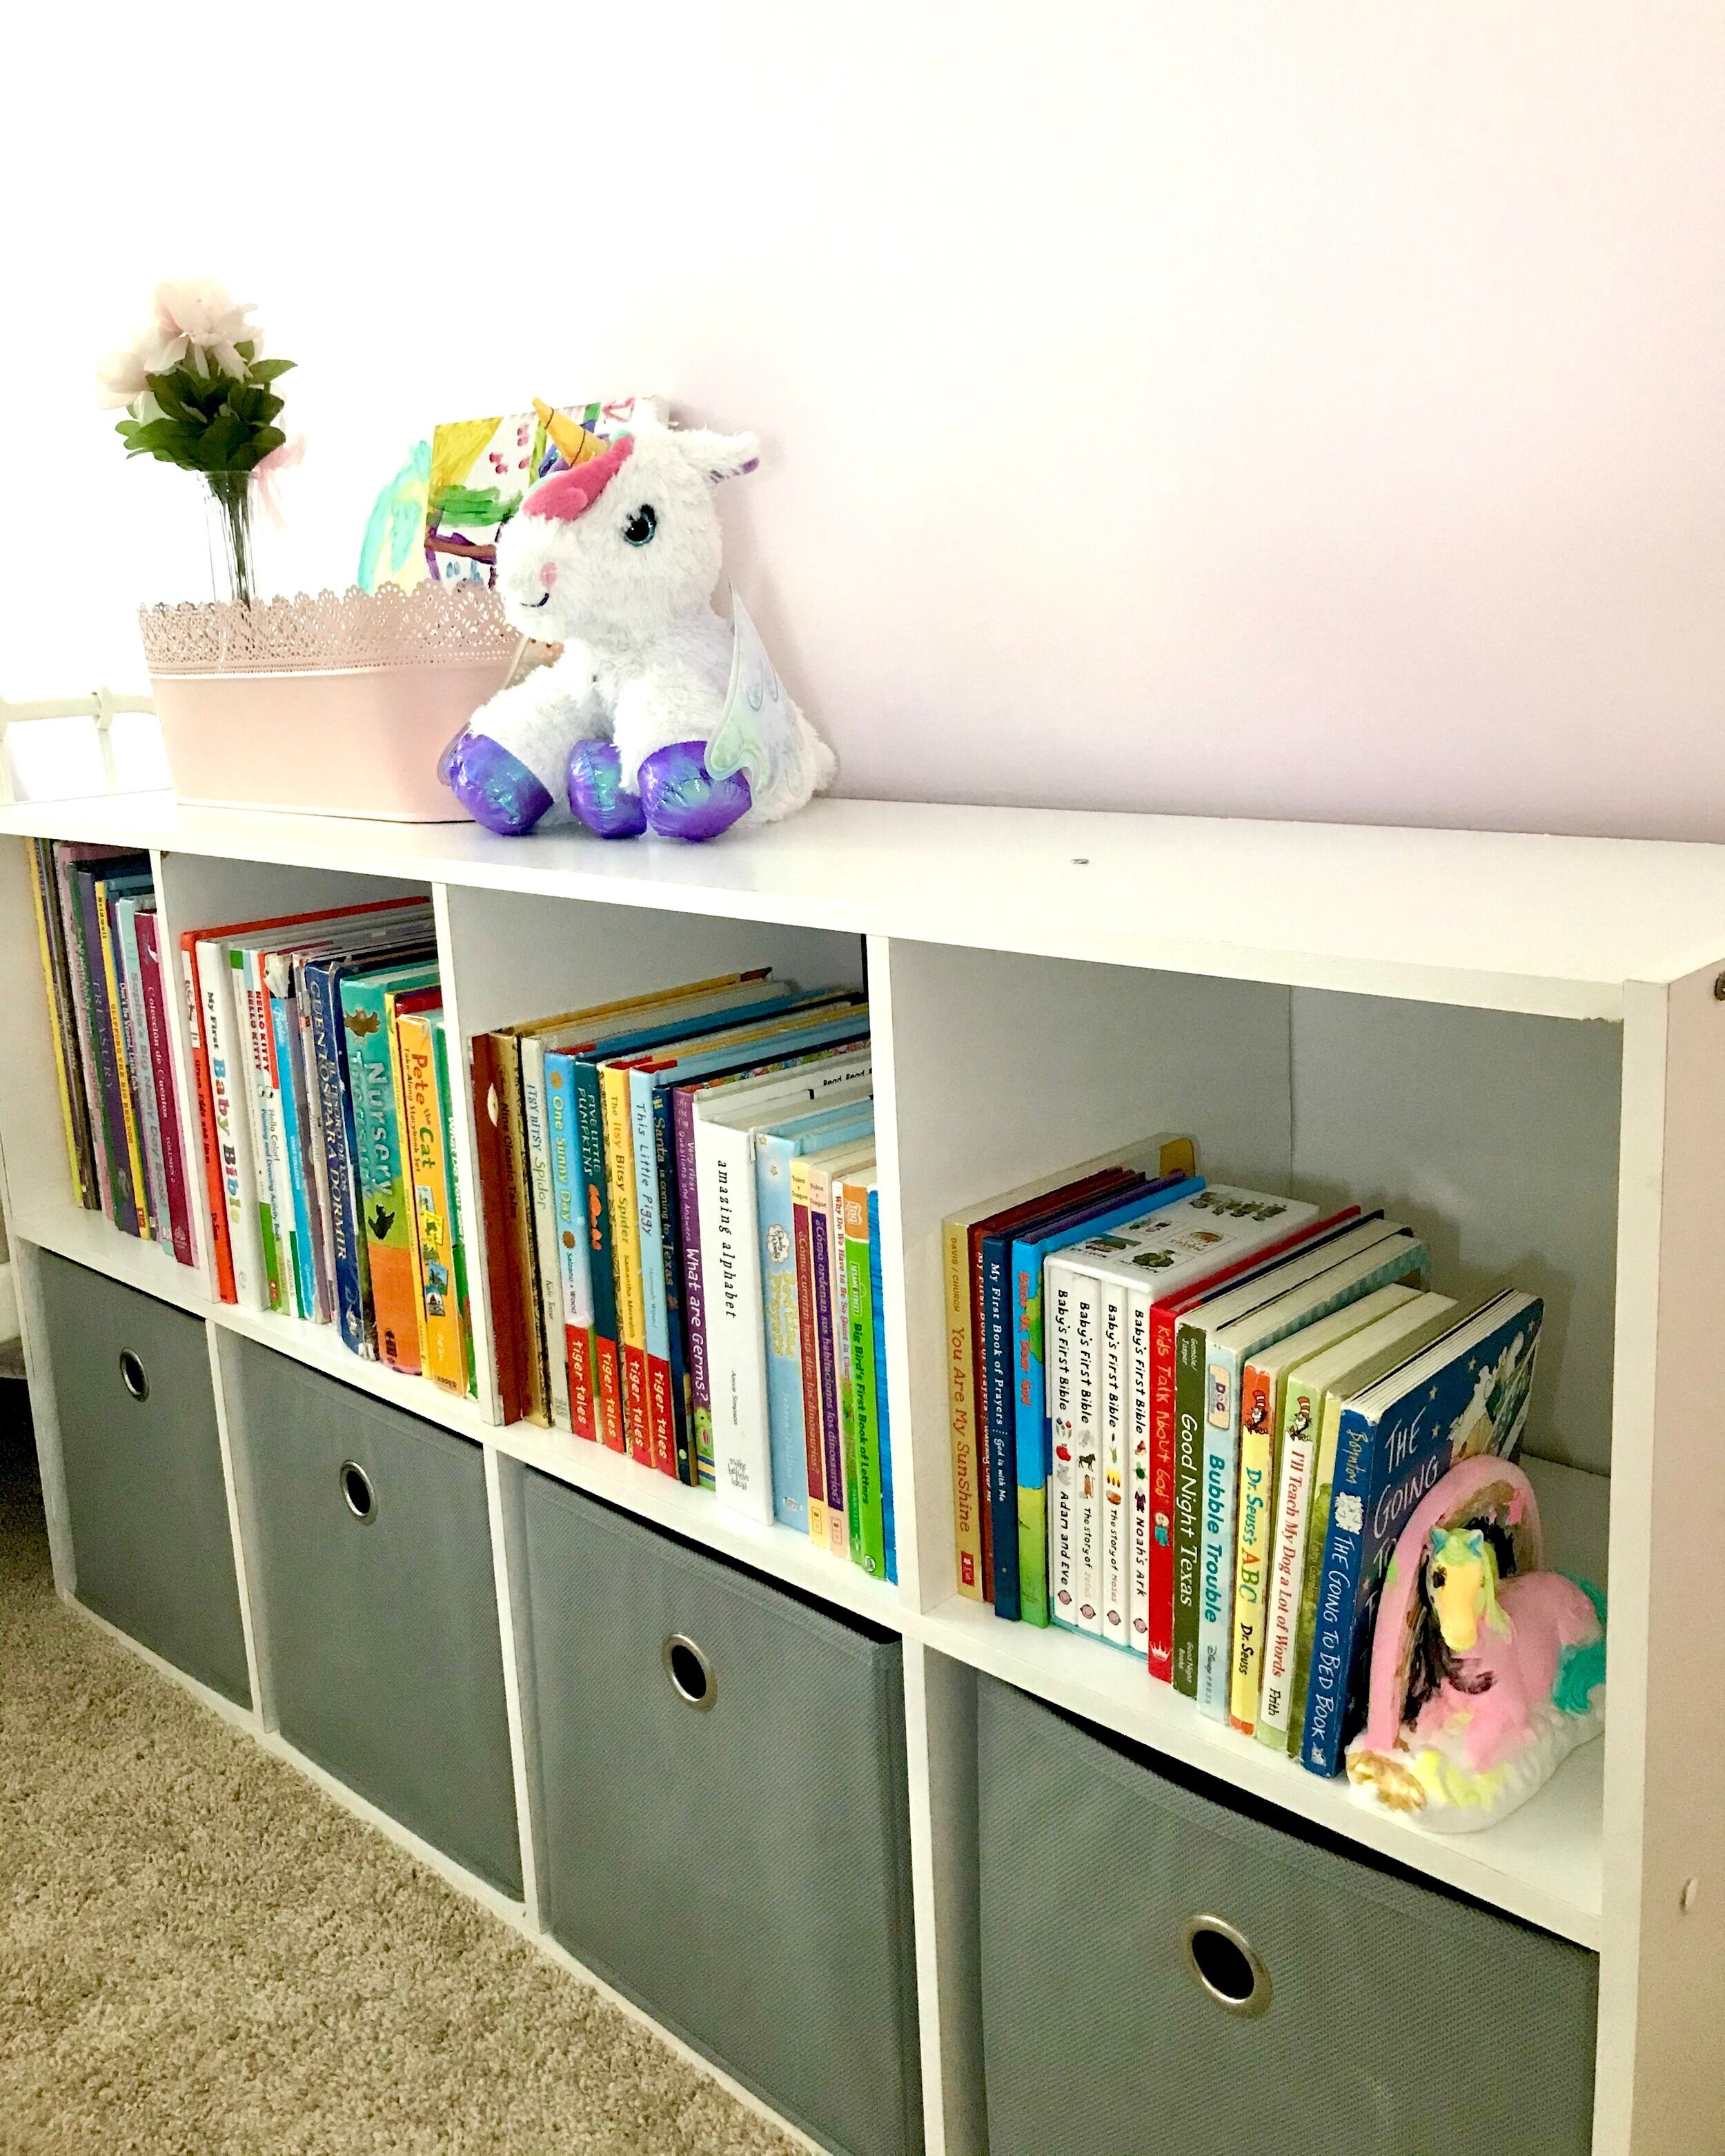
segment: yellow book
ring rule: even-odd
[[[110,1009],[125,1137],[141,1240],[152,1240],[154,1227],[149,1211],[149,1191],[133,1103],[133,1078],[126,1050],[126,1034],[105,882],[99,879],[95,885],[95,904],[105,988]]]
[[[611,1225],[614,1279],[616,1296],[625,1438],[631,1457],[649,1466],[653,1464],[652,1434],[647,1392],[645,1311],[627,1068],[602,1065],[599,1073],[603,1128],[607,1195]]]
[[[466,1390],[465,1355],[454,1268],[450,1186],[436,1074],[435,1014],[408,1012],[397,1017],[396,1034],[401,1082],[403,1152],[413,1217],[416,1279],[419,1299],[422,1372],[442,1388],[459,1396]]]
[[[1270,1567],[1275,1522],[1275,1453],[1290,1383],[1310,1360],[1414,1299],[1418,1290],[1393,1283],[1329,1314],[1262,1351],[1245,1365],[1240,1383],[1240,1447],[1235,1604],[1230,1659],[1230,1718],[1234,1727],[1248,1736],[1255,1733],[1263,1676]]]

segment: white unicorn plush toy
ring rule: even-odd
[[[564,647],[557,662],[494,696],[445,752],[439,770],[474,819],[506,835],[527,832],[565,800],[572,814],[601,837],[629,837],[645,830],[691,839],[713,838],[740,820],[776,822],[802,807],[834,777],[836,758],[774,681],[760,715],[726,718],[734,635],[710,603],[722,564],[716,485],[756,467],[757,439],[645,424],[536,485],[498,538],[496,583],[507,619],[526,636]],[[706,750],[723,726],[725,738],[709,769]]]

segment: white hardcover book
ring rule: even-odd
[[[262,1313],[270,1308],[258,1211],[258,1183],[249,1097],[249,1069],[236,1053],[239,1033],[228,948],[221,941],[199,941],[195,947],[196,968],[218,1147],[238,1306]]]
[[[1049,1473],[1049,1606],[1051,1622],[1076,1630],[1082,1583],[1078,1564],[1076,1440],[1076,1340],[1073,1306],[1076,1276],[1058,1258],[1049,1258],[1044,1267],[1044,1324],[1052,1454]]]
[[[1127,1291],[1117,1283],[1103,1282],[1098,1299],[1101,1421],[1099,1571],[1101,1637],[1120,1649],[1130,1649],[1130,1538],[1127,1526],[1126,1491],[1129,1448],[1130,1384],[1127,1359]]]
[[[302,1316],[287,1236],[292,1217],[284,1159],[280,1157],[279,1125],[272,1123],[270,1110],[274,1089],[267,998],[261,988],[259,953],[238,942],[229,946],[230,977],[240,1058],[244,1070],[257,1199],[266,1250],[274,1244],[275,1275],[273,1289],[266,1276],[265,1291],[273,1307],[290,1316]]]
[[[798,1112],[801,1107],[865,1097],[873,1087],[869,1053],[851,1051],[788,1073],[694,1097],[697,1204],[701,1225],[702,1293],[716,1490],[722,1502],[769,1524],[773,1517],[766,1382],[764,1326],[755,1193],[754,1130]]]
[[[1151,1419],[1151,1387],[1149,1365],[1151,1292],[1135,1287],[1127,1289],[1127,1511],[1129,1517],[1129,1646],[1135,1654],[1147,1653],[1151,1513],[1149,1497]]]
[[[545,1040],[525,1033],[520,1039],[519,1065],[536,1267],[536,1290],[541,1304],[547,1346],[547,1407],[552,1427],[572,1431],[567,1358],[562,1270],[560,1261],[554,1189],[545,1106]]]
[[[1076,1629],[1095,1636],[1101,1636],[1100,1540],[1101,1479],[1101,1421],[1099,1334],[1101,1293],[1098,1282],[1087,1275],[1075,1275],[1073,1297],[1074,1361],[1074,1435],[1076,1555],[1074,1569],[1076,1590]]]

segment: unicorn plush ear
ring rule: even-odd
[[[743,475],[757,468],[759,459],[758,438],[750,432],[726,435],[709,429],[675,429],[670,436],[689,463],[714,481]]]

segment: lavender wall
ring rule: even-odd
[[[793,686],[839,748],[850,793],[1725,834],[1725,13],[1712,3],[1324,0],[819,6],[672,0],[636,14],[393,12],[388,28],[304,8],[269,38],[264,73],[228,106],[134,43],[64,74],[67,29],[49,23],[35,73],[78,100],[77,149],[47,107],[6,152],[29,166],[19,288],[52,312],[56,335],[5,358],[8,466],[66,545],[13,567],[0,693],[81,686],[95,669],[136,680],[126,608],[141,591],[197,588],[177,475],[129,470],[85,400],[85,360],[158,274],[214,269],[259,301],[311,442],[284,574],[345,579],[368,497],[431,419],[557,397],[656,387],[690,415],[762,430],[764,470],[732,490],[731,566]],[[252,162],[237,200],[167,184],[196,141]]]

